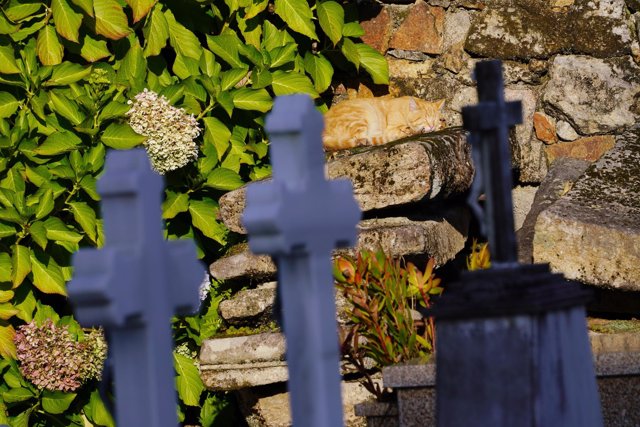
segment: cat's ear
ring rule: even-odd
[[[417,104],[416,98],[412,97],[409,97],[409,110],[412,111],[418,111],[419,109],[418,102]]]
[[[440,99],[442,100],[435,101],[435,105],[437,110],[442,110],[444,106],[445,102],[445,99]]]

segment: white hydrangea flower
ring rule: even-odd
[[[143,92],[136,95],[133,101],[128,101],[132,108],[125,114],[129,117],[129,123],[135,132],[147,137],[144,145],[151,162],[152,168],[163,176],[169,171],[176,170],[197,159],[198,147],[194,140],[200,135],[200,129],[194,116],[186,114],[185,109],[173,107],[169,102],[167,98],[145,88]]]
[[[205,271],[203,279],[199,287],[199,297],[200,301],[204,301],[208,295],[210,291],[211,287],[211,280],[208,272]]]

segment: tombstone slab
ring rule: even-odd
[[[553,271],[561,272],[569,278],[597,286],[633,291],[640,291],[640,199],[640,174],[637,169],[640,162],[640,131],[633,131],[617,138],[616,146],[586,171],[585,175],[576,182],[569,193],[540,214],[536,224],[533,245],[533,257],[536,262],[549,262]]]
[[[463,130],[457,129],[450,129],[437,133],[408,139],[401,142],[375,147],[365,147],[344,152],[337,158],[327,163],[328,176],[332,179],[349,178],[354,185],[354,195],[361,209],[366,211],[401,205],[437,197],[444,197],[465,191],[469,188],[473,175],[473,168]],[[245,206],[245,187],[226,193],[220,200],[220,214],[225,225],[235,232],[246,233],[239,218]]]

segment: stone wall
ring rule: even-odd
[[[418,0],[412,4],[385,1],[386,4],[359,3],[366,33],[363,39],[386,55],[390,66],[391,82],[389,90],[394,95],[413,95],[427,99],[446,98],[446,117],[449,125],[460,125],[460,108],[475,101],[472,73],[475,62],[484,59],[502,59],[504,66],[507,99],[522,99],[525,121],[515,131],[514,162],[521,182],[539,184],[546,174],[548,163],[559,157],[577,157],[594,161],[613,145],[613,137],[634,126],[640,117],[640,53],[639,38],[640,6],[637,0],[499,0]]]

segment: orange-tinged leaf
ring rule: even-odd
[[[52,25],[47,25],[39,31],[36,44],[37,52],[38,57],[43,65],[56,65],[62,62],[63,54],[63,47],[60,42],[56,31]]]
[[[17,359],[16,350],[14,342],[15,330],[11,325],[4,321],[0,321],[0,355],[4,358]]]
[[[137,23],[141,19],[146,16],[156,3],[156,0],[126,0],[126,2],[131,8],[133,12],[134,23]]]
[[[129,34],[130,32],[126,15],[119,3],[115,0],[94,0],[94,7],[95,29],[96,33],[113,40],[117,40],[122,38]]]
[[[75,12],[67,2],[66,0],[52,0],[51,7],[53,18],[58,34],[66,39],[78,43],[79,29],[82,22],[82,14]]]

